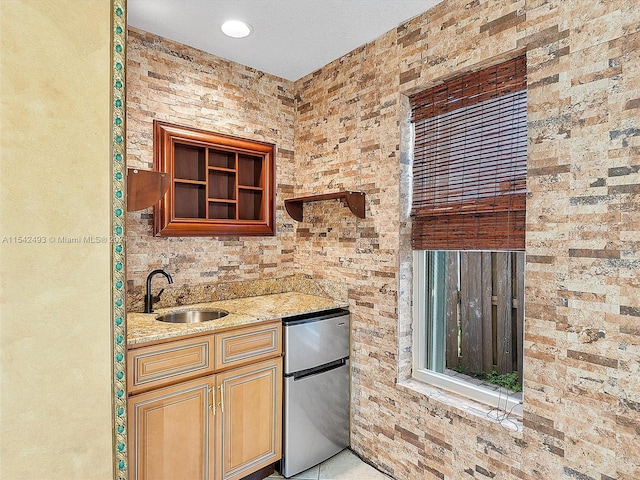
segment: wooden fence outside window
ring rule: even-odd
[[[446,286],[445,295],[446,367],[474,373],[496,371],[500,374],[516,372],[522,382],[524,305],[524,252],[463,252],[451,251],[446,253]]]

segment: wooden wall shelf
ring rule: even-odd
[[[154,146],[155,170],[168,174],[171,186],[154,209],[154,236],[188,236],[257,235],[268,236],[275,235],[275,145],[198,129],[161,122],[154,120]]]
[[[127,211],[135,211],[144,209],[154,205],[160,200],[171,184],[171,178],[167,173],[161,172],[128,168],[127,171]]]
[[[360,218],[365,218],[365,193],[357,191],[343,191],[339,192],[286,199],[285,208],[290,216],[295,220],[299,222],[303,221],[303,204],[313,202],[335,199],[344,199],[353,214]]]

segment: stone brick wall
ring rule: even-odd
[[[342,188],[363,190],[367,195],[367,219],[356,219],[336,201],[309,205],[296,231],[295,264],[309,275],[327,280],[348,278],[353,316],[353,382],[352,445],[356,452],[396,478],[406,480],[427,478],[622,479],[640,478],[640,274],[640,120],[640,49],[640,7],[634,2],[617,0],[459,1],[450,0],[295,83],[298,98],[295,136],[296,194],[322,193]],[[407,107],[405,94],[416,92],[443,80],[527,52],[530,120],[527,237],[524,415],[517,432],[487,418],[476,405],[408,381],[411,359],[411,270],[407,236],[408,182]]]
[[[293,188],[293,132],[295,112],[293,83],[130,27],[127,48],[127,166],[153,170],[153,119],[276,144],[276,192],[277,198],[276,225],[277,235],[272,237],[192,237],[159,238],[153,236],[153,208],[131,213],[127,215],[127,269],[129,305],[138,306],[144,293],[144,284],[147,274],[155,268],[164,268],[173,275],[175,285],[171,287],[175,296],[186,295],[196,285],[259,279],[267,276],[272,278],[291,274],[293,266],[293,250],[291,246],[292,220],[284,213],[281,193],[290,194]]]
[[[130,33],[128,73],[128,166],[152,167],[151,119],[157,118],[276,143],[278,147],[278,236],[269,238],[197,239],[157,239],[152,237],[150,211],[128,214],[128,274],[130,291],[138,295],[148,270],[164,266],[186,285],[298,274],[327,284],[348,283],[353,326],[352,448],[365,459],[399,480],[489,478],[610,480],[640,479],[640,117],[640,6],[627,0],[446,0],[433,9],[292,84],[135,30]],[[529,132],[524,401],[522,421],[500,423],[489,419],[480,405],[411,381],[411,272],[408,211],[410,158],[407,95],[452,77],[526,52],[528,58]],[[306,204],[302,223],[293,222],[281,209],[284,197],[331,192],[342,189],[363,190],[367,196],[366,219],[357,219],[337,200]]]

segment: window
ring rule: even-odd
[[[502,64],[460,77],[411,97],[414,144],[412,216],[412,244],[414,255],[414,377],[433,384],[509,410],[519,404],[518,395],[506,399],[498,385],[517,391],[522,379],[522,349],[524,308],[524,260],[527,126],[526,121],[526,58],[519,57]]]

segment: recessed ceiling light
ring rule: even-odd
[[[228,20],[222,24],[221,29],[225,35],[235,38],[243,38],[248,36],[252,31],[252,29],[250,25],[242,21],[236,20]]]

